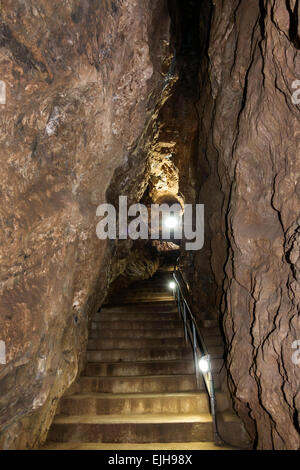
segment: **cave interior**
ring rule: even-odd
[[[200,0],[87,0],[66,2],[39,0],[18,1],[6,0],[0,10],[0,75],[7,97],[1,104],[1,259],[0,340],[5,346],[6,361],[0,362],[0,450],[37,449],[195,449],[300,450],[300,282],[300,187],[299,126],[300,34],[298,1]],[[130,238],[127,231],[121,235],[121,196],[127,198],[127,205],[142,204],[150,221],[155,205],[176,205],[178,221],[187,214],[186,206],[204,206],[203,232],[204,240],[200,249],[186,249],[186,238],[177,236],[175,228],[166,236],[161,221],[155,237]],[[97,235],[97,208],[102,203],[115,207],[118,236],[101,240]],[[211,400],[211,391],[198,369],[200,356],[209,355],[217,410]],[[193,344],[193,328],[199,329],[200,347]],[[126,224],[135,219],[131,213]]]

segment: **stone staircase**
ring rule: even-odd
[[[214,449],[211,418],[208,399],[203,382],[200,390],[197,390],[191,345],[185,343],[182,321],[179,317],[174,300],[170,294],[165,276],[156,275],[152,280],[139,282],[118,297],[118,304],[105,306],[93,318],[89,337],[86,367],[83,374],[60,401],[57,412],[48,435],[46,449]],[[222,432],[235,441],[244,432],[236,416],[230,411],[227,395],[223,392],[217,392],[217,403]],[[217,325],[210,321],[205,321],[201,326],[213,359],[213,367],[216,387],[220,388],[218,371],[222,365],[223,348]]]

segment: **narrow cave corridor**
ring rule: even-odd
[[[213,425],[208,398],[203,380],[197,381],[192,349],[187,335],[186,340],[183,324],[170,286],[173,265],[168,264],[163,256],[160,267],[150,279],[137,281],[118,291],[118,296],[113,296],[93,318],[89,334],[87,363],[82,375],[61,400],[48,435],[48,440],[44,448],[48,450],[95,450],[111,448],[117,450],[134,448],[141,450],[157,448],[161,450],[172,449],[223,450],[229,448],[224,441],[215,446]],[[217,320],[207,319],[199,323],[212,359],[212,368],[218,406],[218,433],[230,438],[230,444],[243,449],[249,447],[249,439],[242,424],[231,409],[229,396],[222,389],[223,344]]]
[[[238,450],[300,450],[300,181],[299,132],[300,80],[299,23],[300,6],[297,1],[268,0],[71,0],[67,2],[36,0],[3,0],[0,11],[1,203],[0,385],[0,450]]]

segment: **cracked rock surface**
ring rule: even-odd
[[[199,171],[204,179],[200,189],[199,202],[204,203],[206,210],[206,240],[204,249],[196,254],[194,286],[203,286],[198,301],[200,311],[213,314],[221,307],[227,346],[227,364],[230,388],[233,395],[235,408],[243,420],[252,439],[259,449],[300,449],[300,366],[293,363],[293,342],[300,338],[299,304],[300,300],[299,267],[300,162],[299,155],[300,108],[292,102],[293,82],[300,77],[299,29],[298,23],[299,7],[298,2],[281,0],[254,2],[244,0],[219,2],[213,2],[210,31],[207,42],[207,53],[201,64],[200,79]]]
[[[98,308],[106,293],[110,259],[106,243],[96,238],[96,207],[106,201],[105,193],[117,168],[131,168],[131,178],[144,173],[146,164],[133,151],[160,97],[164,79],[161,72],[169,38],[169,18],[165,1],[86,1],[3,0],[0,6],[0,79],[5,82],[7,91],[6,104],[1,104],[0,125],[1,157],[0,191],[1,195],[1,266],[0,339],[6,341],[7,365],[0,365],[0,448],[7,449],[36,447],[44,440],[60,397],[77,376],[83,361],[89,320],[93,312]],[[115,195],[121,194],[127,183],[125,169],[115,186]],[[131,193],[137,190],[132,183]]]

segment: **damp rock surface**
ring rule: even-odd
[[[255,445],[260,449],[300,449],[299,421],[300,399],[300,366],[293,363],[293,342],[300,338],[299,303],[300,299],[299,268],[300,161],[299,152],[300,109],[292,102],[293,82],[300,79],[299,26],[297,31],[297,2],[268,1],[254,2],[242,1],[214,2],[211,14],[211,26],[200,71],[199,130],[199,147],[198,170],[202,182],[198,201],[205,204],[206,219],[205,247],[195,258],[194,288],[198,288],[197,304],[202,315],[215,315],[221,309],[227,345],[227,362],[230,389],[234,398],[234,406],[247,428]]]
[[[0,449],[33,448],[45,439],[58,399],[74,380],[81,368],[87,337],[88,323],[92,313],[98,308],[106,293],[110,258],[106,242],[96,238],[96,207],[107,200],[105,194],[117,168],[121,168],[114,190],[116,195],[122,194],[129,169],[133,180],[131,193],[142,190],[133,186],[145,172],[145,159],[135,149],[155,107],[159,102],[164,83],[164,63],[169,37],[169,18],[165,1],[91,1],[6,1],[1,4],[0,33],[0,79],[6,83],[6,104],[0,104],[1,146],[0,150],[1,166],[0,184],[1,198],[1,268],[0,339],[6,341],[7,365],[0,365]]]

